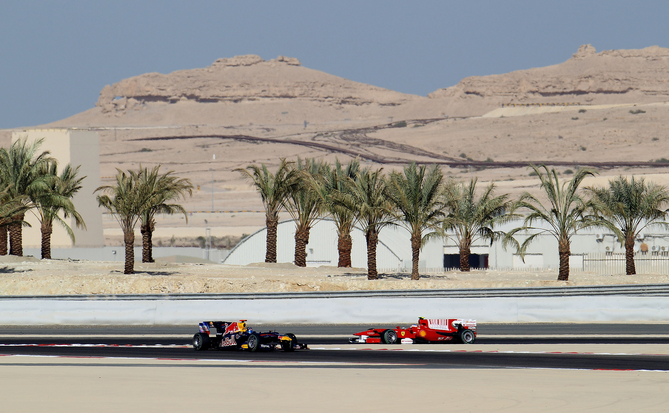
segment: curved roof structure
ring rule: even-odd
[[[409,233],[401,227],[386,227],[381,230],[377,250],[377,269],[402,269],[411,267],[411,253]],[[307,266],[338,266],[338,241],[336,227],[332,219],[324,219],[317,222],[310,231],[310,236],[307,248]],[[265,261],[267,228],[263,228],[242,240],[230,253],[223,262],[224,264],[243,265]],[[287,220],[279,223],[277,231],[277,263],[294,263],[295,242],[294,237],[296,227],[294,220]],[[357,225],[352,232],[353,247],[351,255],[352,267],[367,268],[367,252],[365,235]],[[426,262],[435,261],[427,266],[440,266],[443,261],[443,248],[441,243],[437,241],[435,250],[430,259],[426,256]],[[425,252],[425,248],[421,255],[421,262]]]

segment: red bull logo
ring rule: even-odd
[[[226,326],[225,330],[223,334],[225,335],[238,333],[239,331],[238,323],[237,322],[233,322],[231,323],[226,325]]]
[[[240,332],[244,332],[248,329],[247,328],[245,320],[241,320],[238,322],[233,322],[229,324],[227,324],[224,332],[222,333],[225,335],[231,334],[235,334]]]

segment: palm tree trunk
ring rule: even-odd
[[[297,227],[295,235],[295,252],[294,257],[295,261],[295,265],[301,267],[306,267],[306,245],[308,244],[310,227],[302,228]]]
[[[570,248],[570,244],[568,240],[559,240],[559,272],[558,281],[568,281],[569,277],[569,266]]]
[[[152,240],[152,235],[155,229],[155,221],[152,220],[150,227],[149,225],[148,240],[148,258],[151,263],[155,262],[152,255],[152,247],[153,249]]]
[[[368,274],[368,280],[377,280],[378,276],[376,258],[376,252],[378,241],[378,233],[375,228],[369,229],[366,234],[367,250]]]
[[[0,227],[0,255],[5,256],[3,255],[7,255],[8,251],[8,227],[7,225],[3,225],[1,226]]]
[[[270,263],[277,263],[277,237],[278,219],[266,218],[267,235],[266,240],[266,255],[265,262]]]
[[[22,225],[24,217],[24,214],[20,214],[14,217],[14,222],[9,225],[10,252],[10,255],[23,256],[22,241]]]
[[[128,231],[124,232],[125,254],[125,261],[124,274],[134,274],[134,231]]]
[[[351,267],[352,238],[350,232],[345,234],[339,234],[338,241],[338,248],[339,256],[338,267],[343,267],[347,268]]]
[[[140,230],[142,235],[142,263],[150,263],[154,262],[152,255],[152,223],[148,223],[147,225],[142,225]]]
[[[469,262],[471,253],[471,238],[464,238],[460,244],[460,268],[461,272],[470,272],[470,266]]]
[[[42,237],[41,242],[41,259],[51,259],[51,237],[53,229],[51,222],[46,222],[46,221],[41,224],[41,233]]]
[[[421,243],[421,233],[415,234],[415,233],[411,235],[412,260],[412,267],[411,280],[420,280],[419,269],[419,258]]]
[[[634,245],[635,241],[634,239],[634,234],[625,237],[626,262],[626,275],[635,275],[636,273],[634,257]]]

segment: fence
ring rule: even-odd
[[[612,253],[592,253],[581,255],[571,256],[580,258],[571,262],[571,273],[593,273],[603,275],[619,275],[626,274],[626,258],[625,253]],[[636,272],[638,274],[669,274],[669,251],[651,251],[646,253],[640,252],[636,252],[634,256]],[[557,271],[557,268],[551,269],[539,267],[530,267],[492,268],[492,267],[487,270],[519,272],[528,272]],[[419,267],[420,274],[437,274],[446,272],[459,271],[459,268],[443,268],[441,267],[433,268]],[[380,274],[411,274],[411,268],[402,267],[400,268],[379,268],[377,269]]]
[[[380,274],[411,274],[412,268],[410,267],[377,267],[377,272]],[[430,267],[419,267],[419,272],[422,274],[437,274],[446,272],[451,271],[459,271],[459,268]]]
[[[626,258],[624,253],[591,253],[585,255],[583,259],[583,271],[588,272],[593,272],[599,274],[626,274]],[[634,255],[635,266],[637,274],[669,274],[669,253],[666,251],[653,251],[648,253],[636,252]]]

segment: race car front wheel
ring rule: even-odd
[[[459,336],[461,343],[466,344],[473,344],[476,338],[475,333],[468,329],[463,329],[459,334]]]
[[[381,337],[384,344],[395,344],[398,342],[398,338],[397,333],[393,330],[388,329],[383,332]]]
[[[256,334],[250,334],[247,340],[248,349],[253,352],[254,352],[260,349],[260,343],[261,345],[260,337]]]
[[[205,350],[209,348],[210,342],[209,336],[203,333],[196,333],[193,338],[192,343],[194,349],[198,351]]]

